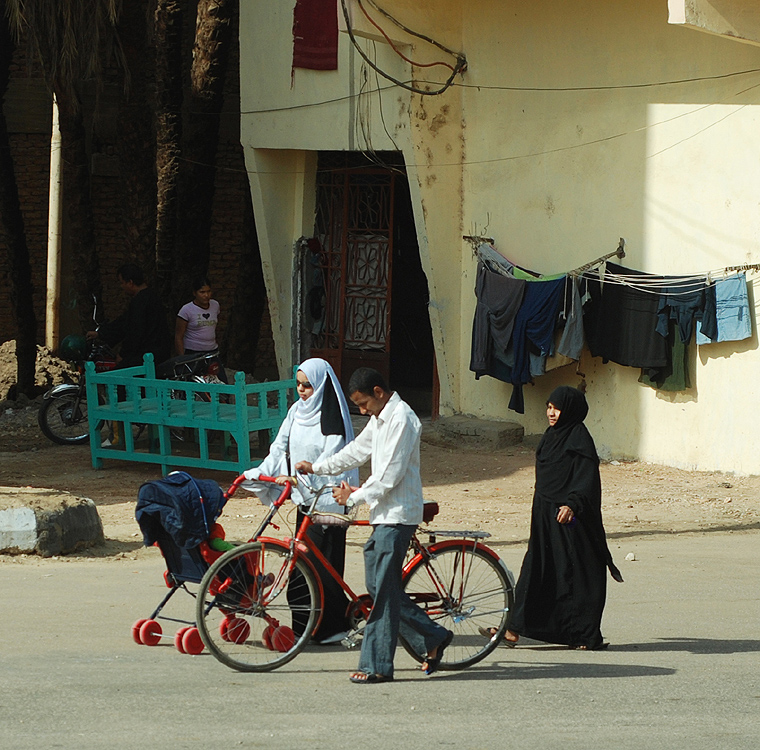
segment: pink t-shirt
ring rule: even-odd
[[[209,351],[217,348],[216,338],[215,334],[220,307],[216,300],[210,299],[208,309],[204,309],[191,302],[184,305],[178,313],[178,317],[187,321],[188,325],[184,336],[184,346],[186,350]]]

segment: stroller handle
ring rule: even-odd
[[[296,482],[295,478],[290,478],[284,485],[281,493],[277,500],[273,503],[273,507],[278,508],[290,497],[291,491]],[[230,499],[244,481],[247,481],[247,477],[241,473],[233,482],[225,494],[226,499]],[[265,475],[261,475],[255,480],[271,483],[275,483],[277,478]]]

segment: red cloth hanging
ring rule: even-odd
[[[338,66],[338,21],[336,0],[297,0],[294,10],[293,35],[294,42],[293,51],[293,68],[304,68],[316,70],[336,70]]]

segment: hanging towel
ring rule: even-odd
[[[293,68],[304,68],[316,70],[336,70],[338,66],[338,32],[337,3],[333,0],[297,0],[294,10],[293,33]]]

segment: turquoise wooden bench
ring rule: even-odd
[[[92,463],[94,468],[102,468],[104,459],[141,462],[160,465],[163,474],[178,466],[211,470],[228,470],[238,474],[261,463],[264,457],[251,459],[251,433],[266,435],[266,446],[273,440],[295,396],[296,379],[246,385],[243,372],[236,373],[234,384],[209,384],[157,379],[152,354],[146,354],[142,366],[97,373],[92,362],[86,362],[86,387]],[[101,446],[102,437],[97,427],[102,419],[121,424],[118,444]],[[179,436],[191,434],[195,439],[192,443]],[[213,445],[213,458],[209,446],[210,438]]]

